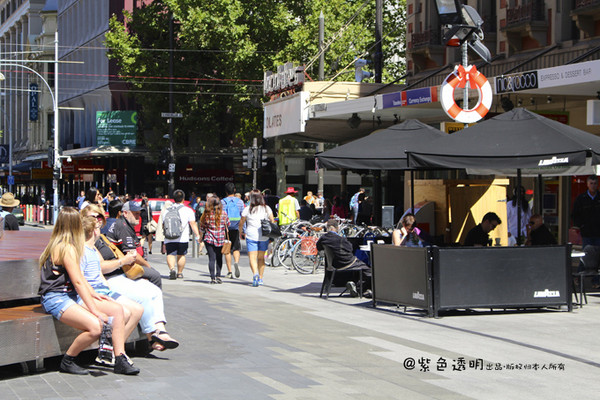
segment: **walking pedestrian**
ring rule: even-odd
[[[193,210],[183,204],[185,196],[184,192],[178,189],[173,192],[173,197],[175,204],[170,207],[163,218],[163,231],[165,235],[165,244],[167,256],[167,264],[170,271],[169,279],[173,280],[178,278],[183,280],[183,271],[185,267],[187,250],[189,245],[189,228],[191,228],[199,242],[199,233]]]
[[[203,238],[209,259],[208,267],[211,278],[210,284],[222,283],[221,274],[223,260],[221,250],[227,235],[229,220],[226,212],[224,212],[220,199],[215,195],[207,200],[206,208],[200,220],[200,230],[203,234]]]
[[[263,278],[265,267],[265,259],[264,255],[268,248],[269,238],[262,235],[261,220],[268,219],[274,223],[273,212],[270,207],[266,205],[264,198],[261,192],[257,190],[253,190],[250,194],[250,206],[244,209],[240,223],[240,239],[246,239],[247,248],[250,265],[253,275],[253,287],[263,285]]]
[[[288,225],[300,218],[299,214],[300,206],[297,199],[295,197],[298,192],[294,187],[288,187],[285,192],[286,196],[279,200],[278,206],[279,218],[279,225]]]
[[[233,278],[232,269],[232,254],[233,256],[233,264],[235,277],[239,278],[240,274],[239,267],[240,252],[241,246],[239,238],[239,225],[242,213],[244,209],[244,202],[235,195],[235,186],[232,182],[228,182],[225,186],[227,197],[221,200],[222,206],[228,217],[229,221],[228,229],[231,242],[231,250],[229,254],[225,255],[226,262],[228,271],[227,278]]]

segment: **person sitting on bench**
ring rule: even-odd
[[[75,359],[80,353],[99,339],[104,324],[109,322],[109,317],[112,317],[112,338],[115,357],[114,373],[131,375],[140,373],[140,369],[132,366],[124,351],[125,333],[125,320],[123,307],[111,298],[94,291],[85,279],[80,268],[80,261],[84,252],[84,238],[81,217],[78,211],[72,207],[65,207],[59,214],[48,244],[39,259],[41,274],[41,281],[39,291],[42,306],[46,313],[53,315],[56,319],[83,332],[77,336],[66,352],[59,367],[61,372],[82,375],[90,374],[88,370],[76,364]]]
[[[371,272],[371,268],[363,262],[354,257],[352,244],[344,237],[338,234],[339,226],[338,220],[331,219],[326,222],[327,233],[320,237],[316,244],[318,250],[324,250],[324,246],[329,247],[332,251],[333,255],[332,266],[339,271],[350,269],[355,270],[363,270],[363,275],[367,278],[363,282],[364,297],[370,297]],[[349,281],[346,286],[352,297],[358,296],[355,282]]]

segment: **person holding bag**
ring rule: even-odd
[[[225,242],[228,232],[227,228],[229,221],[227,214],[223,209],[220,199],[215,195],[207,201],[205,210],[200,219],[200,230],[203,234],[203,238],[209,259],[208,267],[211,278],[211,284],[222,284],[221,275],[223,260],[222,248]]]
[[[273,212],[270,207],[266,205],[264,198],[261,192],[257,190],[252,190],[250,194],[250,205],[244,209],[240,223],[240,239],[246,239],[247,248],[250,265],[253,275],[253,281],[252,286],[256,287],[263,284],[263,278],[265,267],[265,262],[264,255],[268,248],[269,238],[262,235],[262,220],[268,220],[274,224]]]

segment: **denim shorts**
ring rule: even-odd
[[[253,251],[267,251],[269,243],[268,239],[264,241],[257,241],[246,238],[246,244],[247,250],[248,252]]]
[[[48,292],[41,297],[41,304],[46,313],[50,314],[59,321],[62,315],[69,307],[78,303],[79,297],[76,291],[70,292]]]
[[[113,300],[117,300],[121,295],[122,294],[113,291],[107,286],[103,284],[99,284],[94,286],[93,287],[93,288],[96,293],[105,295],[112,298]],[[83,307],[84,303],[83,300],[80,298],[78,298],[78,304],[82,305]]]

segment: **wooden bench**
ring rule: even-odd
[[[63,355],[76,337],[82,332],[55,320],[51,315],[45,313],[39,302],[38,290],[40,281],[38,259],[49,240],[50,231],[7,231],[0,241],[0,366],[20,363],[25,371],[43,369],[43,362],[45,358]],[[128,343],[147,339],[138,327],[128,339]],[[90,349],[98,346],[93,344]],[[17,257],[20,252],[21,258]]]

